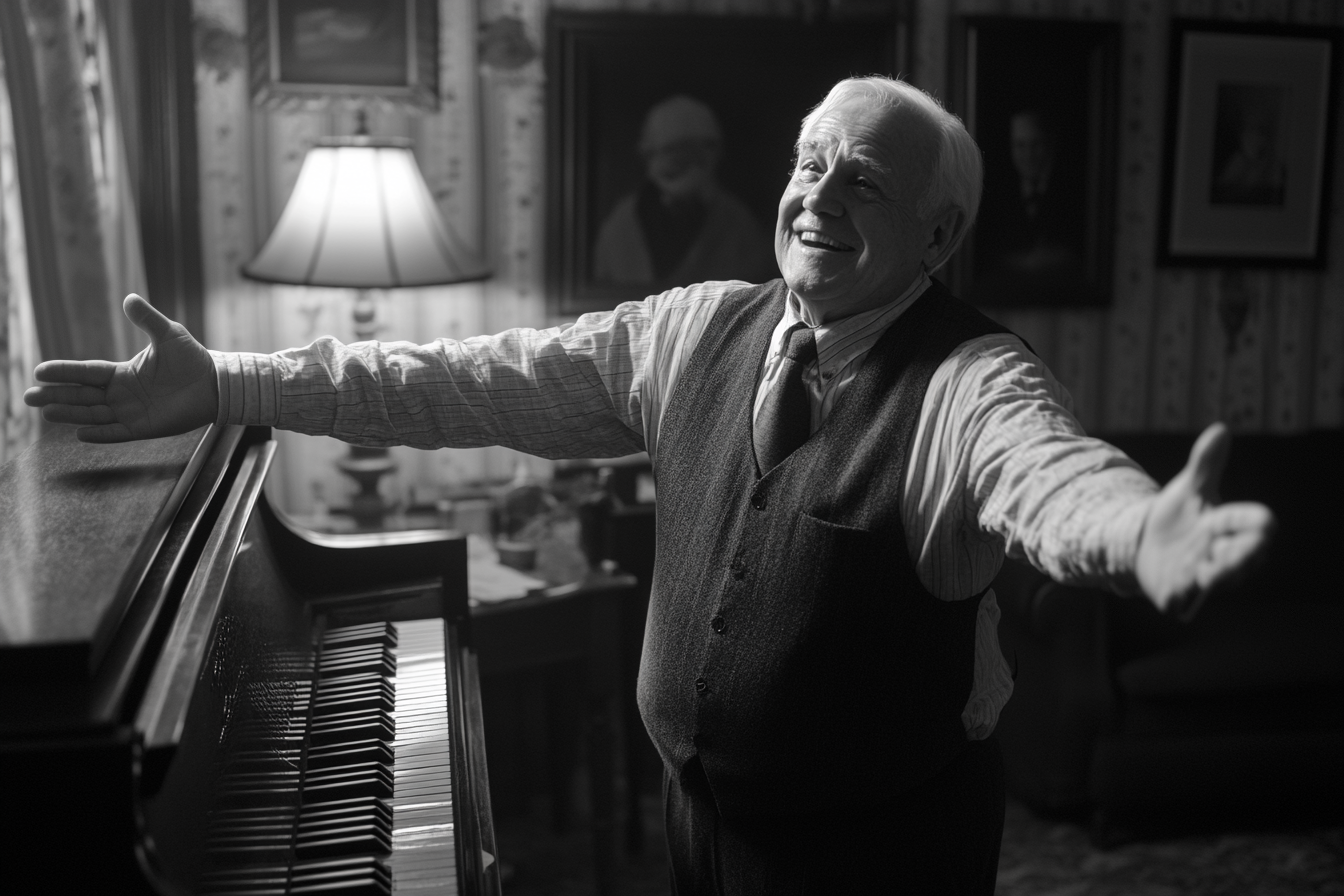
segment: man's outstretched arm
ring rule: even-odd
[[[80,441],[107,443],[161,437],[186,432],[216,420],[219,390],[212,355],[181,326],[160,313],[141,297],[133,293],[124,300],[125,315],[150,338],[150,345],[127,362],[51,360],[38,365],[33,374],[39,383],[24,394],[25,404],[40,408],[47,421],[77,426]]]
[[[1117,448],[1087,436],[1070,411],[1069,395],[1042,363],[1013,336],[994,336],[973,342],[943,365],[930,385],[925,407],[937,409],[927,432],[943,434],[934,449],[951,486],[961,485],[963,492],[948,492],[974,514],[981,532],[1000,539],[1009,556],[1024,560],[1057,581],[1073,585],[1110,588],[1123,593],[1143,592],[1156,606],[1183,617],[1195,611],[1207,594],[1238,578],[1263,554],[1275,527],[1272,510],[1257,502],[1220,503],[1218,485],[1229,455],[1231,435],[1223,424],[1212,424],[1195,442],[1185,469],[1162,488]],[[961,584],[963,594],[981,589],[997,569],[997,556],[981,560],[981,577]],[[975,558],[996,548],[991,539],[963,540],[954,552]],[[957,511],[962,507],[936,491],[919,495],[913,508],[937,500]],[[907,532],[920,533],[918,525],[907,523]],[[958,521],[956,512],[945,513],[949,523]],[[928,553],[932,536],[919,546]]]

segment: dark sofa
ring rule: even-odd
[[[1280,527],[1264,562],[1238,583],[1212,596],[1188,624],[1158,612],[1146,599],[1060,585],[1022,565],[1009,562],[994,583],[1002,609],[1000,636],[1006,658],[1016,666],[1015,691],[996,729],[1004,754],[1009,792],[1045,814],[1088,818],[1099,843],[1180,830],[1344,822],[1344,595],[1332,563],[1344,556],[1343,495],[1344,430],[1295,435],[1237,435],[1221,490],[1225,500],[1260,499],[1275,511]],[[1181,469],[1194,435],[1144,434],[1107,437],[1163,483]]]

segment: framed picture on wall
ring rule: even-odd
[[[1158,262],[1169,265],[1214,265],[1323,266],[1340,50],[1339,30],[1286,25],[1173,20]]]
[[[777,18],[552,13],[548,21],[548,276],[552,310],[562,316],[604,309],[675,286],[716,279],[767,280],[778,276],[772,247],[778,201],[791,173],[793,147],[802,119],[836,81],[853,74],[896,73],[904,33],[899,18],[815,24]]]
[[[1107,303],[1111,295],[1115,206],[1119,30],[1118,24],[1000,17],[966,17],[955,22],[953,49],[952,103],[983,152],[984,188],[978,220],[951,266],[952,288],[967,300],[982,307],[1011,306],[1081,307]]]
[[[379,103],[414,109],[437,109],[438,27],[437,0],[248,0],[250,73],[253,103],[274,110],[318,110],[336,103],[364,104]]]

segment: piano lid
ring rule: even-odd
[[[79,443],[72,428],[62,427],[52,431],[0,470],[0,675],[68,679],[87,678],[97,666],[217,434],[213,426],[169,438],[109,445]]]

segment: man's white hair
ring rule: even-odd
[[[919,111],[930,126],[933,156],[928,185],[917,202],[916,212],[923,221],[930,221],[953,209],[962,211],[961,227],[931,270],[941,266],[960,244],[976,219],[982,191],[983,165],[980,149],[959,118],[945,109],[933,96],[907,82],[883,76],[875,75],[845,79],[834,85],[827,95],[803,120],[799,141],[820,118],[851,98],[861,97],[889,109],[910,108]]]

